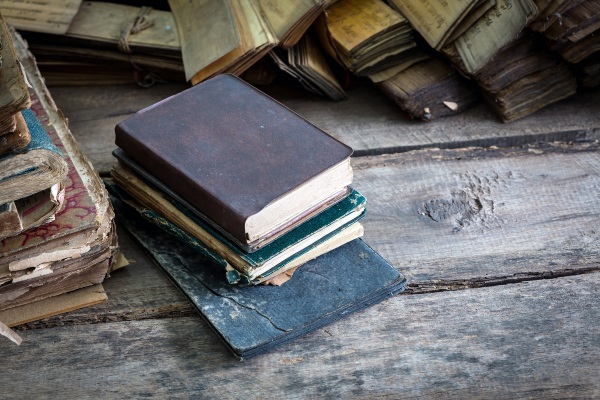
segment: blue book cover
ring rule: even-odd
[[[32,110],[28,109],[21,111],[31,135],[31,140],[26,147],[0,156],[0,204],[2,204],[22,198],[41,191],[48,188],[64,179],[67,173],[67,165],[61,153],[48,135],[45,129]]]
[[[237,286],[231,285],[222,277],[222,270],[209,259],[142,218],[119,199],[112,197],[116,214],[122,224],[154,259],[176,286],[184,293],[200,314],[233,354],[241,360],[262,354],[312,331],[382,301],[403,291],[406,278],[359,238],[303,265],[288,282],[281,286],[251,285]]]

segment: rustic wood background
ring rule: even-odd
[[[106,303],[19,327],[24,343],[18,347],[3,341],[0,353],[5,368],[0,377],[0,398],[63,398],[321,398],[600,398],[600,147],[600,92],[590,92],[547,108],[527,118],[502,125],[483,104],[462,114],[428,123],[406,120],[398,108],[372,87],[364,85],[351,89],[348,102],[334,103],[275,85],[263,89],[354,148],[355,185],[368,199],[365,240],[408,278],[408,291],[308,335],[263,356],[243,362],[236,361],[157,266],[123,230],[119,229],[121,248],[132,264],[115,272],[104,284],[109,299]],[[135,111],[186,88],[171,83],[146,90],[133,86],[59,87],[49,88],[82,148],[101,174],[107,174],[113,162],[114,125]]]

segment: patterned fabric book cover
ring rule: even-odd
[[[63,154],[68,167],[68,172],[64,182],[65,192],[64,209],[56,214],[55,220],[45,225],[24,232],[19,235],[0,241],[0,261],[14,252],[18,252],[26,248],[34,247],[45,242],[67,236],[97,224],[96,206],[88,193],[86,187],[72,161],[68,153],[64,151],[63,145],[54,127],[48,123],[48,116],[36,94],[31,93],[32,103],[31,109],[25,112],[26,120],[32,132],[37,132],[41,129],[52,142],[52,146]],[[31,135],[35,137],[41,135]]]
[[[357,311],[371,306],[404,290],[405,278],[359,238],[303,265],[288,282],[281,286],[251,285],[238,286],[230,285],[224,277],[221,268],[198,252],[182,244],[173,237],[139,216],[118,198],[112,198],[117,216],[123,225],[149,253],[174,283],[187,297],[232,353],[242,360],[261,354]]]

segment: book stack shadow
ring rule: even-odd
[[[118,252],[113,224],[113,213],[101,182],[88,161],[84,158],[45,87],[32,57],[21,38],[8,28],[0,17],[1,60],[0,79],[2,85],[0,111],[2,129],[0,141],[0,321],[11,327],[103,301],[107,298],[100,284],[107,275]],[[85,287],[92,287],[84,291],[72,292]]]
[[[112,180],[106,181],[118,217],[195,306],[199,312],[237,357],[248,358],[402,291],[405,278],[360,239],[364,230],[359,221],[366,213],[366,199],[352,187],[351,149],[277,102],[235,76],[225,74],[213,78],[136,113],[116,126],[117,162],[112,171]]]

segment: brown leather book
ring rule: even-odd
[[[138,112],[116,126],[116,144],[148,172],[175,192],[200,213],[210,223],[247,251],[255,250],[342,198],[352,180],[352,172],[349,159],[353,149],[338,141],[276,101],[233,75],[220,75]]]

